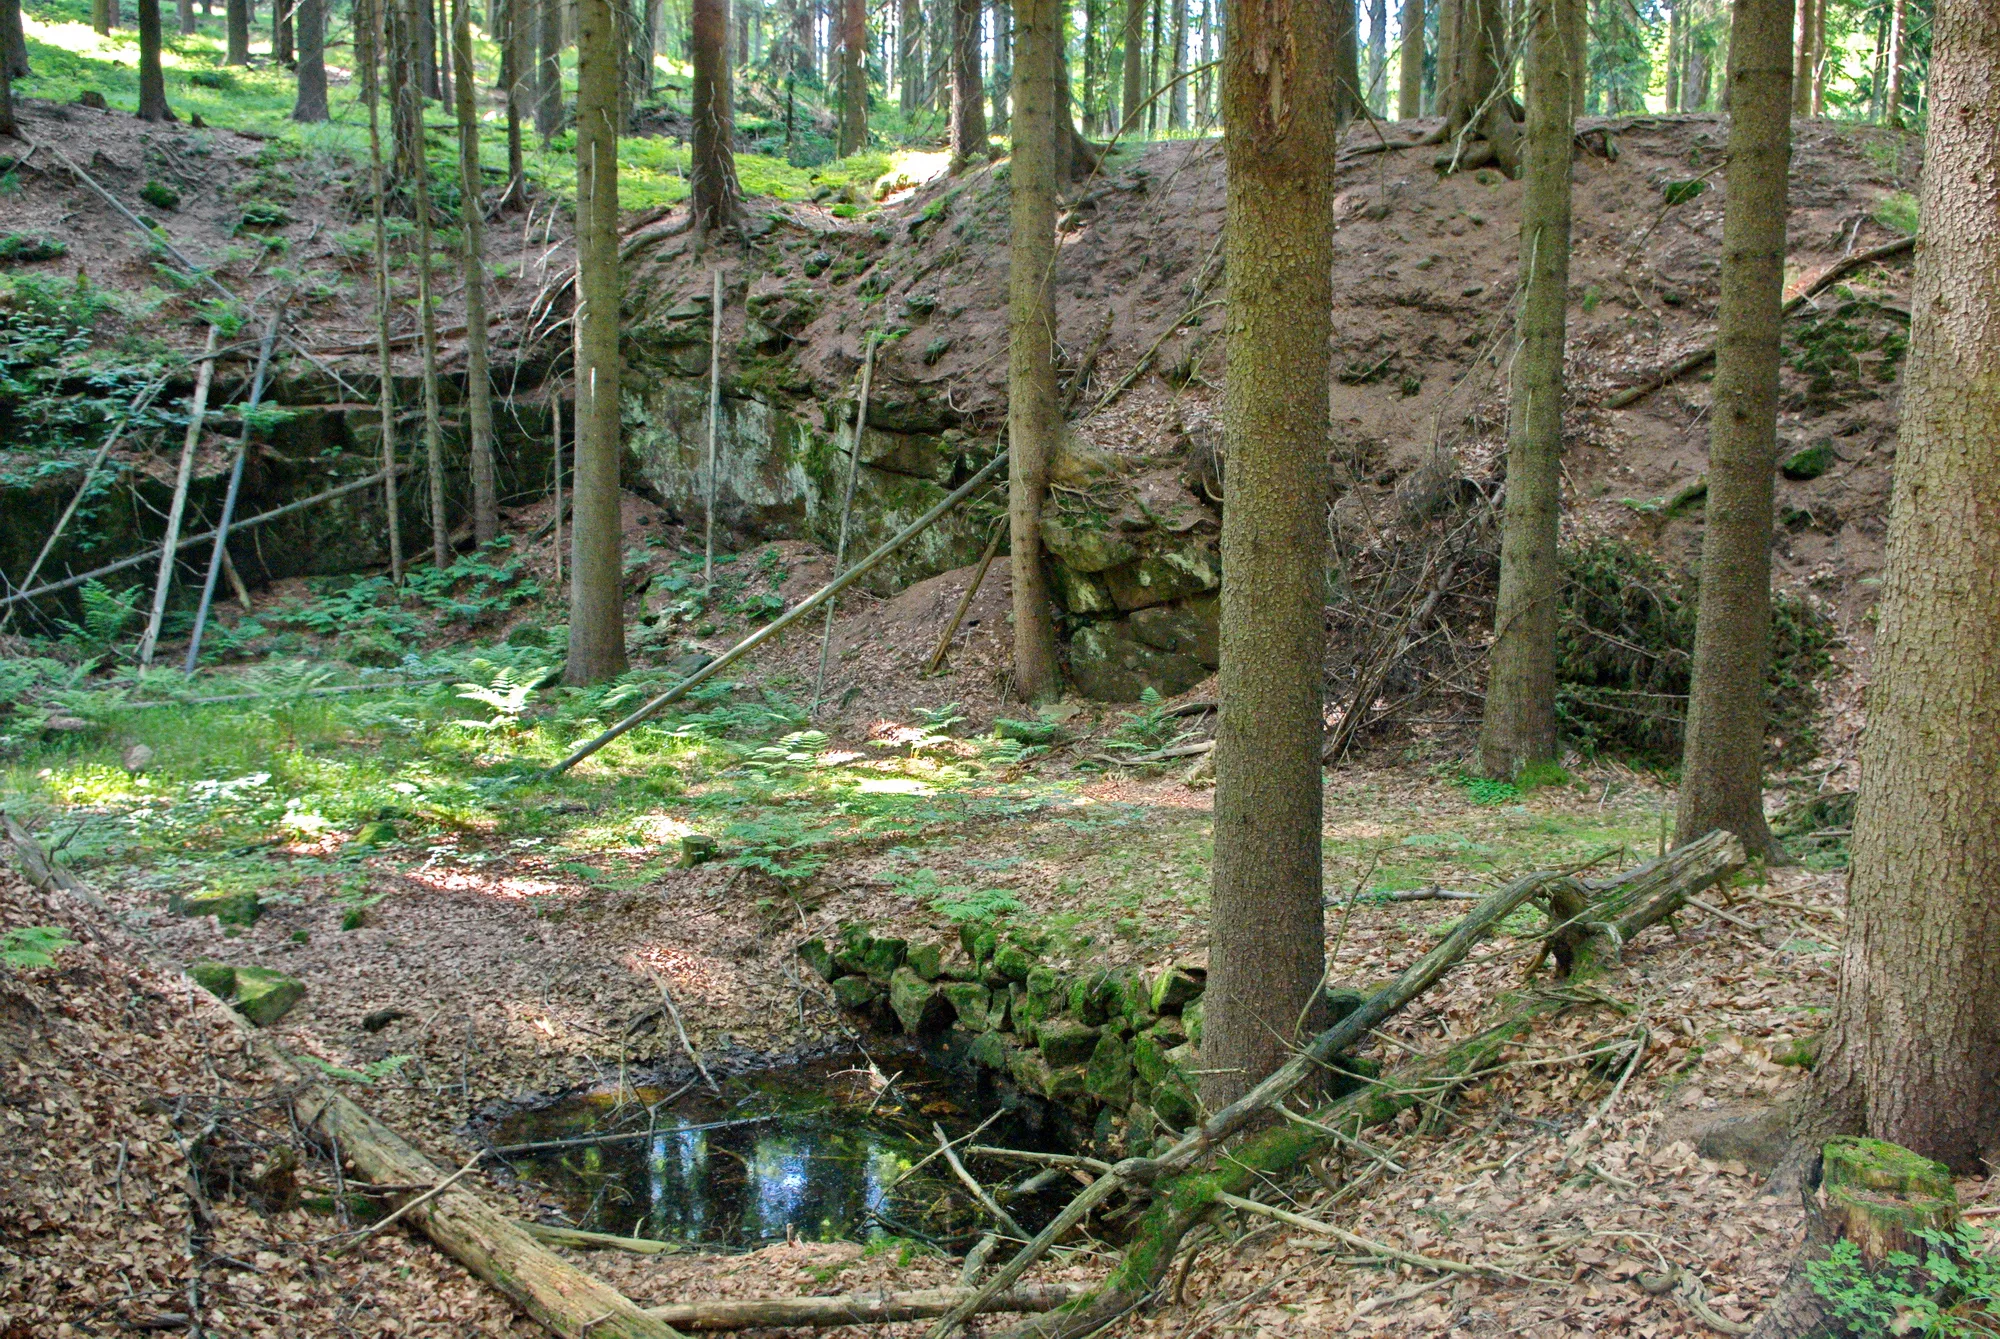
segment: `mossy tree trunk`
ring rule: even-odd
[[[1488,777],[1511,780],[1522,768],[1556,758],[1555,663],[1566,315],[1571,213],[1571,118],[1570,67],[1555,0],[1529,0],[1526,61],[1526,124],[1520,233],[1522,293],[1511,382],[1508,424],[1509,439],[1499,587],[1479,750],[1479,769]]]
[[[1295,1040],[1319,1031],[1318,985],[1323,973],[1321,778],[1323,624],[1334,154],[1336,133],[1335,11],[1329,0],[1231,0],[1222,87],[1227,194],[1223,247],[1227,287],[1224,431],[1230,445],[1223,524],[1220,717],[1217,735],[1210,971],[1202,1055],[1202,1096],[1212,1109],[1233,1101],[1286,1060]]]
[[[162,24],[159,0],[137,0],[137,18],[139,41],[139,89],[137,119],[153,122],[171,122],[176,119],[166,99],[161,62]]]
[[[454,0],[455,95],[460,162],[462,267],[466,323],[469,450],[474,538],[482,545],[499,536],[497,484],[493,447],[493,420],[489,367],[483,250],[483,193],[479,154],[479,127],[470,0]]]
[[[692,0],[691,25],[692,66],[692,137],[690,179],[693,222],[698,235],[735,225],[740,213],[742,194],[733,159],[733,118],[731,73],[728,61],[728,0]]]
[[[2000,290],[2000,226],[1987,185],[2000,173],[2000,14],[1981,0],[1944,0],[1934,13],[1930,117],[1919,197],[1925,227],[1917,251],[1902,416],[1850,874],[1848,932],[1833,1026],[1814,1075],[1812,1111],[1838,1128],[1864,1131],[1971,1173],[2000,1130],[2000,846],[2000,588]]]
[[[297,33],[297,92],[292,118],[301,122],[316,123],[328,121],[329,116],[325,54],[326,0],[298,0],[296,17]]]
[[[987,132],[980,50],[981,0],[952,0],[951,65],[952,90],[949,132],[951,170],[955,173],[987,159]]]
[[[1057,97],[1062,15],[1058,0],[1016,0],[1014,69],[1009,298],[1009,497],[1015,692],[1024,701],[1046,700],[1057,688],[1054,630],[1041,548],[1040,518],[1046,495],[1049,462],[1061,425],[1053,359],[1056,163],[1057,134],[1068,125],[1068,113]]]
[[[1400,120],[1408,120],[1422,115],[1422,93],[1425,45],[1426,9],[1425,0],[1403,0],[1401,15],[1401,44],[1399,60],[1399,82],[1397,102],[1397,115]]]
[[[579,0],[577,119],[578,279],[571,619],[565,682],[576,686],[611,680],[628,668],[623,630],[619,391],[620,379],[619,320],[622,291],[618,265],[617,115],[620,73],[611,0]]]
[[[1675,841],[1684,843],[1720,826],[1735,832],[1754,855],[1781,857],[1764,817],[1762,780],[1771,615],[1770,572],[1788,165],[1790,156],[1791,7],[1787,0],[1735,0],[1729,78],[1732,113],[1720,280],[1721,292],[1696,636]]]

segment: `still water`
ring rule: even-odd
[[[506,1154],[521,1179],[544,1189],[580,1228],[696,1244],[747,1247],[793,1236],[813,1240],[911,1237],[962,1250],[989,1224],[942,1157],[905,1176],[938,1145],[934,1124],[955,1139],[993,1116],[976,1143],[1045,1151],[1054,1147],[1037,1104],[1009,1106],[979,1070],[911,1049],[898,1051],[824,1058],[722,1078],[720,1098],[700,1086],[681,1095],[651,1087],[574,1094],[498,1121],[485,1132],[496,1146],[567,1144]],[[1004,1187],[1023,1184],[1038,1168],[1021,1163],[966,1157],[970,1169],[1030,1232],[1049,1219],[1064,1197],[1060,1189],[1009,1198]]]

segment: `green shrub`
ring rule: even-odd
[[[60,258],[67,253],[66,244],[58,240],[27,234],[9,233],[0,236],[0,264],[30,263]]]
[[[139,191],[140,199],[150,205],[163,210],[177,210],[181,202],[181,194],[171,186],[155,179],[147,182]]]
[[[1557,646],[1557,711],[1567,737],[1584,752],[1614,753],[1670,766],[1679,760],[1695,636],[1697,583],[1695,577],[1623,541],[1609,540],[1565,550]],[[1831,619],[1802,597],[1778,592],[1773,599],[1772,666],[1767,680],[1768,742],[1774,761],[1793,764],[1810,758],[1817,749],[1818,682],[1830,667],[1836,635]]]

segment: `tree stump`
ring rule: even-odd
[[[1921,1257],[1927,1249],[1919,1233],[1952,1231],[1960,1220],[1955,1188],[1949,1169],[1893,1143],[1869,1138],[1838,1137],[1823,1146],[1818,1168],[1801,1188],[1807,1214],[1806,1239],[1774,1301],[1757,1322],[1750,1339],[1793,1339],[1846,1332],[1811,1286],[1806,1266],[1827,1258],[1837,1240],[1853,1241],[1867,1269],[1879,1269],[1891,1254],[1900,1251]]]

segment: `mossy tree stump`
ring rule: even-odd
[[[1896,1144],[1871,1138],[1837,1137],[1823,1146],[1818,1184],[1804,1189],[1807,1220],[1805,1241],[1773,1303],[1758,1320],[1750,1339],[1801,1339],[1805,1336],[1844,1333],[1813,1287],[1806,1267],[1827,1257],[1838,1240],[1853,1241],[1867,1270],[1880,1269],[1894,1252],[1906,1252],[1921,1259],[1928,1251],[1922,1233],[1953,1231],[1960,1222],[1954,1182],[1947,1168]]]

